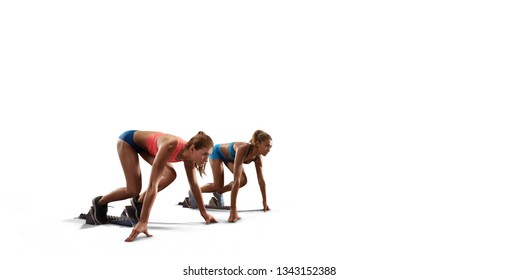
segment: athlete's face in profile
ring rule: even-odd
[[[192,155],[193,161],[195,161],[198,165],[202,165],[206,163],[207,163],[209,156],[212,152],[212,147],[208,148],[202,148],[198,150],[194,150]]]
[[[272,147],[272,140],[267,140],[262,142],[261,142],[258,147],[259,150],[261,155],[266,156],[270,151]]]

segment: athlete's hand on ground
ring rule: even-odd
[[[205,220],[206,224],[213,223],[217,223],[216,219],[211,215],[206,213],[205,215],[202,215]]]
[[[238,215],[237,209],[231,209],[230,211],[230,215],[228,221],[231,222],[235,222],[239,219],[241,218]]]
[[[270,210],[270,209],[266,202],[264,202],[263,205],[263,211],[265,212]]]
[[[137,238],[137,237],[140,233],[144,233],[147,237],[151,237],[153,236],[149,234],[147,230],[147,223],[144,223],[138,222],[132,230],[131,234],[130,235],[125,241],[127,242],[131,242]]]

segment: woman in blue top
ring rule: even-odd
[[[243,168],[243,164],[248,164],[254,161],[259,185],[262,194],[263,202],[263,210],[266,211],[270,210],[267,204],[265,182],[262,170],[262,157],[267,155],[272,147],[272,139],[270,135],[261,130],[256,130],[253,134],[252,138],[249,143],[243,142],[234,142],[214,145],[212,153],[209,157],[209,160],[213,176],[213,183],[209,183],[200,188],[203,193],[208,193],[212,192],[217,199],[219,206],[223,206],[224,203],[222,194],[231,190],[231,200],[229,222],[236,222],[239,218],[236,205],[238,190],[247,183],[247,178]],[[234,174],[234,180],[224,186],[224,171],[223,164]],[[194,201],[190,192],[190,202]],[[196,203],[191,203],[193,208],[196,207]]]

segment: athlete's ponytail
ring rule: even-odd
[[[262,130],[256,130],[253,134],[252,138],[250,141],[251,144],[255,145],[267,140],[272,140],[271,136],[267,133]]]

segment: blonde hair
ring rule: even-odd
[[[260,143],[267,140],[272,140],[272,137],[267,133],[262,130],[256,130],[253,134],[252,138],[249,142],[254,145],[257,143]]]
[[[195,150],[198,150],[204,148],[212,148],[214,145],[214,143],[210,136],[209,136],[202,131],[199,131],[196,135],[189,140],[186,145],[186,148],[191,148],[189,147],[194,146]],[[205,175],[205,162],[204,164],[200,166],[195,162],[195,166],[201,176]]]

